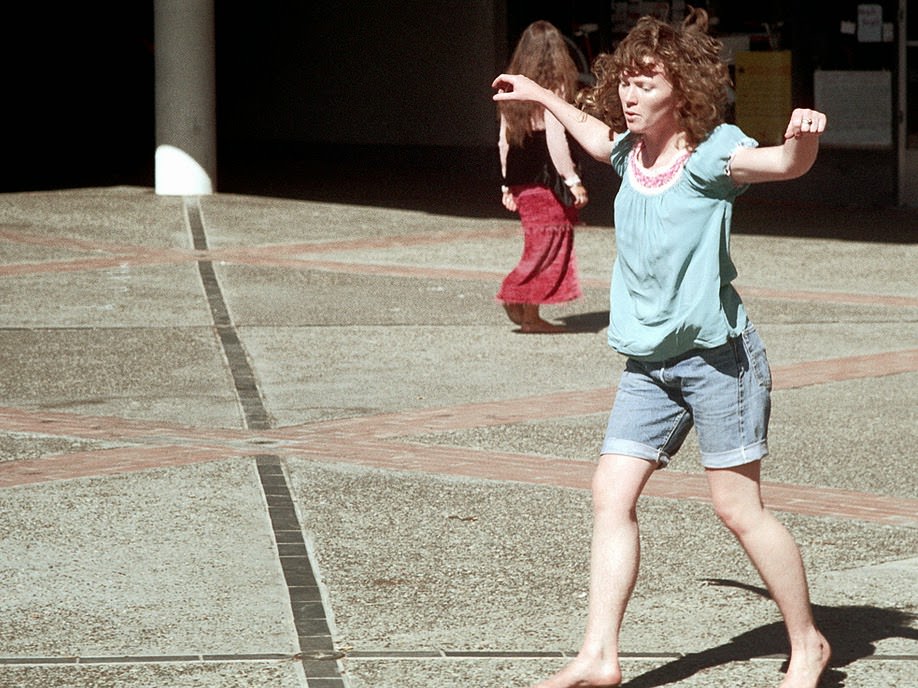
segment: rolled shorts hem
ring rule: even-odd
[[[658,464],[658,468],[664,468],[669,464],[671,457],[665,452],[645,444],[625,439],[613,438],[605,441],[602,446],[600,455],[613,454],[634,457]]]
[[[706,468],[715,469],[735,467],[763,459],[768,455],[768,451],[767,440],[764,439],[751,445],[724,452],[712,453],[706,453],[702,452],[701,459],[702,465]]]

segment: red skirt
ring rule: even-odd
[[[540,186],[513,187],[524,236],[523,252],[518,264],[504,280],[497,295],[497,299],[505,303],[551,304],[569,301],[582,296],[577,274],[573,227],[578,220],[577,208],[563,206],[550,189]]]

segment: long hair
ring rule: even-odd
[[[692,8],[681,25],[676,27],[651,17],[642,17],[612,54],[599,55],[592,69],[597,79],[597,85],[579,95],[578,105],[609,124],[613,132],[625,132],[626,126],[618,91],[619,83],[628,75],[646,72],[649,64],[661,65],[678,98],[677,115],[690,147],[695,148],[719,124],[724,121],[727,102],[727,89],[730,84],[729,70],[719,55],[722,44],[707,34],[708,16],[703,9]]]
[[[540,20],[529,25],[521,35],[506,72],[525,75],[540,85],[553,91],[571,103],[576,95],[578,71],[560,31],[549,22]],[[525,139],[533,132],[533,123],[542,118],[541,106],[528,102],[505,101],[498,104],[499,112],[507,121],[507,138],[510,146],[522,146]]]

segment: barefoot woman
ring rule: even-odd
[[[578,219],[578,209],[587,203],[587,192],[576,171],[565,129],[552,114],[536,102],[508,101],[499,104],[500,120],[499,152],[503,179],[502,202],[507,209],[520,215],[524,241],[523,252],[518,264],[504,279],[497,295],[511,320],[519,325],[522,333],[541,334],[560,332],[565,329],[542,319],[539,305],[563,303],[581,296],[574,250],[574,226]],[[573,101],[576,94],[578,72],[560,32],[549,22],[536,21],[524,30],[511,59],[509,70],[529,77],[567,101]],[[560,179],[570,190],[574,203],[567,207],[553,192],[553,180]]]
[[[784,526],[763,506],[760,494],[760,462],[766,455],[771,379],[764,347],[731,283],[737,274],[728,252],[733,201],[751,183],[792,179],[807,173],[815,160],[827,117],[807,108],[792,111],[781,146],[760,147],[735,126],[723,123],[729,74],[719,57],[720,44],[707,35],[707,14],[695,9],[679,28],[643,17],[614,52],[596,61],[597,84],[581,101],[592,116],[521,75],[502,75],[494,81],[495,101],[532,101],[550,111],[593,158],[610,164],[623,180],[613,208],[617,250],[611,288],[610,346],[628,358],[616,395],[593,484],[594,520],[589,611],[585,636],[579,655],[559,673],[538,684],[539,688],[615,686],[621,682],[618,631],[639,570],[639,541],[636,508],[639,495],[653,471],[666,466],[694,425],[716,513],[738,540],[763,579],[782,614],[790,641],[790,661],[781,688],[814,688],[829,659],[829,645],[814,624],[804,569],[796,542]]]

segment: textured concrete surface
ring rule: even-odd
[[[156,197],[148,188],[114,187],[0,195],[0,577],[0,686],[242,686],[386,688],[525,686],[561,666],[578,647],[585,617],[590,514],[589,477],[623,360],[604,345],[614,230],[604,225],[581,226],[576,241],[585,295],[578,302],[544,309],[572,332],[561,336],[520,336],[493,300],[498,282],[520,254],[518,227],[513,219],[226,194],[194,199]],[[918,477],[912,468],[918,432],[918,297],[915,242],[875,240],[918,225],[914,211],[740,203],[733,246],[741,292],[767,344],[775,376],[771,448],[764,470],[766,500],[797,537],[807,563],[815,610],[836,651],[825,686],[907,686],[918,682]],[[712,514],[692,440],[668,470],[653,477],[641,504],[643,567],[623,635],[625,687],[778,685],[787,648],[781,621],[747,560]],[[850,239],[866,223],[870,237]]]

